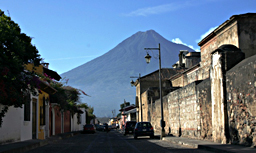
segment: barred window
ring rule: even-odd
[[[30,121],[30,108],[31,110],[30,106],[31,100],[30,93],[27,93],[25,97],[24,98],[25,103],[24,104],[24,121]]]

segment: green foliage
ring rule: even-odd
[[[78,105],[78,107],[88,109],[89,107],[86,103],[82,103]]]
[[[37,66],[41,60],[38,50],[31,43],[32,38],[21,32],[19,25],[12,21],[10,17],[6,16],[3,11],[0,10],[0,104],[7,106],[21,107],[24,102],[23,98],[26,93],[21,91],[33,91],[37,84],[37,79],[33,73],[28,72],[24,71],[24,65],[28,63],[33,63]],[[0,119],[0,127],[2,122],[2,118],[7,110],[5,108],[1,110]]]
[[[94,116],[93,111],[94,113],[94,108],[93,107],[89,107],[87,110],[88,114],[88,116]]]
[[[130,106],[130,102],[124,102],[126,103],[122,103],[120,106],[121,110],[122,109],[127,106]]]
[[[63,110],[68,110],[72,113],[79,113],[78,107],[91,108],[86,104],[80,104],[79,102],[79,98],[81,94],[79,89],[74,88],[70,86],[64,86],[61,82],[51,81],[51,86],[57,90],[56,94],[50,95],[51,102],[58,103]]]
[[[49,96],[51,97],[50,98],[51,102],[56,103],[58,103],[62,109],[66,110],[67,109],[66,106],[68,103],[67,101],[68,97],[66,94],[64,87],[63,89],[63,84],[62,84],[58,82],[52,82],[51,85],[53,88],[57,90],[58,91],[54,94]]]
[[[94,117],[94,113],[93,115],[94,111],[94,108],[90,106],[87,105],[89,104],[83,103],[82,103],[78,105],[78,107],[83,108],[85,108],[87,112],[89,117]]]

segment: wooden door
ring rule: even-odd
[[[37,131],[36,133],[37,129],[36,131],[37,125],[37,99],[34,99],[33,97],[32,108],[32,139],[36,139],[36,137]]]

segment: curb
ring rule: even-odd
[[[44,146],[48,144],[50,143],[48,142],[56,142],[60,140],[72,137],[81,133],[81,131],[74,131],[76,132],[72,132],[64,133],[52,136],[44,140],[40,140],[36,139],[23,141],[2,145],[0,145],[0,153],[20,153],[24,152],[40,147]]]
[[[186,142],[180,140],[174,139],[168,139],[165,137],[164,136],[162,140],[177,144],[187,146],[193,148],[198,148],[198,144],[194,143]]]
[[[238,153],[242,152],[251,153],[255,153],[256,151],[256,149],[254,148],[238,145],[227,144],[223,144],[207,141],[193,139],[189,139],[180,137],[164,137],[163,140],[172,143],[182,145],[193,148],[215,152],[232,153]]]
[[[16,143],[4,145],[4,147],[0,146],[0,153],[20,153],[28,151],[48,144],[48,141],[46,140],[26,140],[28,141],[24,141]]]

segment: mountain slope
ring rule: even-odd
[[[149,55],[153,56],[150,64],[146,64],[145,59],[146,52],[143,48],[158,48],[158,42],[161,46],[161,54],[162,68],[169,68],[178,61],[178,54],[180,50],[186,50],[193,51],[192,49],[180,44],[176,44],[169,41],[164,38],[153,30],[151,30],[144,32],[138,32],[120,43],[114,48],[103,55],[93,60],[62,74],[61,76],[69,79],[69,85],[83,90],[92,97],[84,97],[81,102],[85,102],[94,107],[96,116],[110,116],[114,108],[117,113],[124,99],[131,102],[131,104],[135,103],[135,88],[130,86],[130,76],[138,76],[140,72],[142,76],[152,72],[159,68],[158,60],[158,51],[149,51]]]

